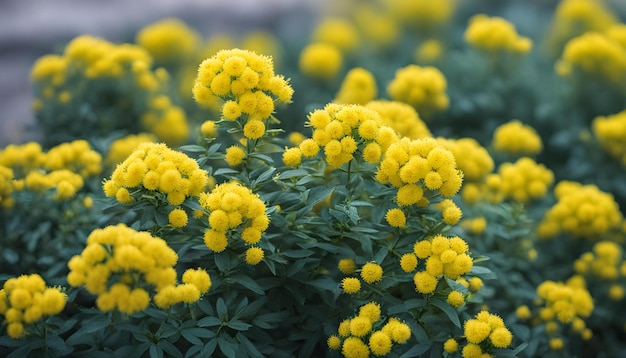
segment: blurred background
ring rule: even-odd
[[[281,33],[285,36],[296,36],[304,31],[308,32],[321,7],[322,1],[314,0],[150,0],[53,0],[1,0],[0,8],[0,147],[36,139],[36,132],[26,128],[35,122],[31,107],[30,70],[35,60],[42,55],[57,52],[68,42],[79,35],[86,34],[102,37],[112,42],[134,42],[134,37],[138,30],[146,25],[166,17],[177,17],[194,27],[205,37],[224,32],[234,33],[255,29],[265,29]]]

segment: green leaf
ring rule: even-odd
[[[252,153],[248,155],[250,156],[248,157],[258,159],[264,162],[269,165],[273,165],[274,163],[273,159],[267,155],[260,153]]]
[[[217,343],[222,353],[227,357],[236,357],[236,345],[230,340],[222,336],[218,336]]]
[[[205,317],[199,320],[198,322],[198,326],[201,327],[208,327],[221,326],[223,322],[222,320],[217,317],[209,316],[210,317]]]
[[[247,352],[249,356],[260,358],[264,357],[264,355],[260,352],[258,350],[254,344],[243,334],[239,331],[235,336],[239,342],[241,342],[248,352]]]
[[[314,252],[310,250],[288,250],[284,252],[281,254],[290,258],[303,258],[311,256]]]
[[[279,174],[278,178],[277,179],[281,180],[288,179],[296,177],[301,177],[305,176],[309,174],[307,170],[301,169],[293,169],[291,170],[287,170]]]
[[[67,355],[69,354],[74,350],[70,347],[69,347],[63,339],[56,335],[47,335],[45,340],[46,344],[47,347],[55,351],[60,355]]]
[[[433,298],[428,302],[440,309],[446,314],[453,324],[459,328],[461,328],[461,324],[458,315],[458,313],[455,308],[454,308],[448,303],[438,298]]]
[[[403,303],[402,303],[398,305],[390,307],[387,311],[388,314],[391,315],[402,313],[404,313],[411,310],[415,308],[424,306],[427,303],[422,299],[415,298],[404,301]]]
[[[479,276],[484,279],[496,279],[497,275],[492,271],[488,268],[483,266],[478,266],[474,265],[470,271],[470,274]]]
[[[239,320],[230,320],[226,325],[230,328],[240,331],[245,331],[249,329],[252,325]]]
[[[183,356],[182,352],[175,346],[173,344],[166,340],[163,340],[159,341],[158,345],[166,354],[167,352],[167,357],[169,357],[182,358]]]
[[[429,350],[430,350],[432,346],[432,342],[424,342],[416,345],[412,347],[412,348],[401,355],[400,358],[404,358],[417,357],[421,356]]]
[[[242,275],[235,275],[228,278],[227,281],[230,282],[241,285],[242,286],[260,295],[264,295],[265,294],[264,290],[260,287],[258,283],[248,276]]]
[[[333,280],[327,277],[323,277],[325,278],[320,278],[309,281],[308,284],[319,289],[324,290],[330,291],[338,294],[340,293],[339,286],[339,284]]]
[[[389,251],[389,248],[386,246],[384,246],[379,249],[379,251],[375,254],[374,259],[374,261],[379,264],[383,262],[384,259],[387,255]]]
[[[227,309],[228,309],[226,304],[223,298],[219,297],[216,302],[216,309],[217,315],[220,319],[225,320],[228,314]]]
[[[276,168],[275,167],[271,167],[265,171],[258,176],[253,182],[253,185],[256,185],[257,183],[261,183],[266,181],[270,179],[276,170]]]
[[[137,344],[124,346],[119,348],[114,351],[114,357],[141,357],[145,351],[151,347],[151,343],[140,343],[142,344]]]
[[[185,152],[194,153],[203,153],[207,150],[206,149],[198,145],[184,145],[179,147],[178,146],[178,150]]]
[[[232,174],[236,174],[240,173],[236,170],[231,168],[218,168],[213,174],[213,176],[223,175],[226,176]]]
[[[203,346],[200,352],[199,356],[202,357],[209,357],[213,356],[213,352],[214,352],[216,348],[218,343],[218,339],[217,338],[213,339],[212,339]]]
[[[163,358],[164,354],[162,353],[164,353],[162,349],[156,345],[151,345],[149,349],[149,354],[150,358]]]

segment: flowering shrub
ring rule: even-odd
[[[43,141],[8,145],[0,150],[0,354],[4,356],[72,356],[361,357],[619,356],[624,351],[626,264],[624,260],[625,207],[623,122],[624,28],[619,13],[598,0],[562,0],[546,26],[537,26],[531,3],[518,7],[521,17],[506,19],[510,4],[495,4],[488,12],[478,4],[453,1],[393,0],[353,3],[348,11],[319,19],[307,32],[289,35],[304,41],[282,41],[284,34],[253,31],[241,35],[215,34],[207,39],[180,19],[164,19],[138,30],[134,44],[115,44],[83,34],[64,46],[61,55],[45,55],[32,65],[33,107]]]

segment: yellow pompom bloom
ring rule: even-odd
[[[488,338],[491,332],[491,328],[488,323],[483,322],[476,319],[470,319],[464,323],[464,334],[468,342],[478,344]]]
[[[361,269],[361,278],[366,282],[370,284],[381,280],[383,275],[383,270],[381,266],[376,263],[370,262],[364,265]]]
[[[466,29],[465,36],[466,41],[476,48],[489,52],[506,51],[523,54],[529,52],[532,46],[532,41],[528,38],[519,36],[513,24],[502,18],[498,17],[489,17],[483,14],[473,16],[470,20],[468,28]]]
[[[458,342],[453,338],[449,338],[449,339],[445,341],[443,347],[445,352],[449,353],[453,353],[457,352],[458,348]]]
[[[524,320],[525,320],[531,317],[531,313],[529,308],[525,305],[521,305],[523,306],[519,306],[516,310],[516,316],[521,319]]]
[[[339,71],[342,65],[343,57],[339,49],[332,45],[324,43],[313,43],[304,48],[299,57],[299,67],[301,72],[310,77],[316,78],[327,79],[335,77]]]
[[[540,137],[532,127],[525,125],[520,120],[514,120],[498,126],[493,135],[493,141],[492,143],[494,150],[515,156],[526,155],[535,155],[540,153],[542,149],[542,141]]]
[[[372,328],[372,324],[371,320],[366,317],[357,316],[350,320],[350,331],[352,335],[358,337],[362,337],[366,335],[370,332]]]
[[[187,269],[183,274],[182,278],[182,282],[186,284],[191,284],[195,286],[201,294],[206,293],[210,288],[212,284],[209,274],[204,269],[198,268],[200,269]]]
[[[233,145],[226,149],[225,156],[224,158],[228,165],[232,167],[234,167],[242,163],[244,158],[246,158],[246,154],[244,150],[241,146],[235,145]]]
[[[136,43],[147,49],[151,56],[158,62],[168,64],[176,62],[183,62],[192,55],[200,41],[200,37],[198,33],[189,27],[179,19],[170,18],[156,22],[141,29],[136,36]]]
[[[170,225],[177,228],[183,227],[187,225],[188,219],[187,213],[182,209],[174,209],[169,213],[168,218]]]
[[[427,66],[423,67],[412,64],[397,70],[394,78],[389,84],[386,91],[392,100],[406,103],[414,107],[422,116],[429,117],[431,113],[447,109],[449,105],[449,99],[446,93],[447,83],[443,74],[436,68]]]
[[[338,336],[334,335],[331,335],[327,340],[327,344],[330,349],[334,350],[338,350],[341,346],[341,340]]]
[[[421,259],[423,259],[427,258],[431,255],[432,251],[432,246],[431,242],[427,240],[423,240],[423,241],[416,242],[414,246],[414,252],[417,257]]]
[[[361,67],[357,67],[348,71],[333,102],[341,104],[357,104],[364,105],[370,101],[374,100],[377,95],[377,90],[376,81],[372,73]]]
[[[621,134],[625,132],[626,128],[626,111],[623,111],[616,114],[605,116],[599,116],[594,118],[592,125],[593,134],[600,144],[602,148],[621,163],[621,164],[626,166],[626,141]]]
[[[387,215],[386,213],[385,218],[387,222],[390,226],[395,227],[402,228],[406,226],[406,217],[404,213],[401,209],[395,208],[388,210]]]
[[[356,337],[347,337],[343,343],[342,348],[342,355],[346,358],[361,358],[368,357],[370,352],[368,347],[360,338]]]
[[[505,348],[509,346],[511,342],[513,337],[511,333],[507,328],[503,327],[497,327],[490,333],[489,338],[494,347],[499,348]]]
[[[289,148],[284,150],[282,157],[284,163],[288,166],[297,166],[301,164],[302,160],[302,153],[300,149],[301,148],[295,147],[293,148]]]
[[[369,347],[371,352],[376,356],[383,356],[388,354],[391,350],[392,346],[392,342],[391,337],[385,333],[381,331],[375,331],[370,335],[369,342]]]
[[[416,287],[416,291],[423,294],[428,294],[433,292],[436,288],[438,282],[437,278],[433,276],[429,273],[425,271],[419,271],[414,276],[414,283]]]
[[[359,292],[361,288],[361,284],[359,279],[350,277],[348,278],[344,278],[342,281],[342,288],[345,293],[351,294]]]
[[[259,263],[263,259],[264,255],[263,249],[262,249],[258,247],[251,247],[246,250],[245,255],[245,260],[247,264],[251,265],[255,265]]]
[[[458,307],[462,306],[465,302],[465,299],[464,294],[458,291],[451,291],[448,295],[447,300],[450,305],[454,307]]]
[[[373,323],[379,320],[381,315],[381,311],[380,306],[378,303],[374,302],[369,302],[359,308],[359,316],[362,317],[366,317]]]
[[[349,275],[353,273],[354,273],[356,265],[355,264],[354,260],[350,258],[344,258],[339,261],[338,266],[339,270],[344,274]]]
[[[244,130],[243,133],[246,138],[251,139],[257,139],[262,137],[265,133],[265,124],[260,120],[253,119],[248,121],[244,126]]]
[[[418,260],[415,254],[413,253],[409,253],[402,255],[402,256],[400,260],[400,265],[403,271],[408,273],[414,271],[418,264]]]
[[[318,154],[319,150],[319,145],[312,139],[305,139],[299,144],[299,148],[300,150],[302,155],[307,158],[310,158]]]

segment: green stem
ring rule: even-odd
[[[346,188],[348,192],[350,191],[351,173],[351,165],[352,161],[351,159],[348,163],[347,174],[347,181]]]

